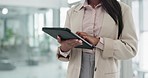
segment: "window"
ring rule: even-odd
[[[148,19],[148,9],[147,11],[148,5],[148,0],[143,0],[143,14],[145,18],[142,19],[144,19],[143,22],[143,30],[144,32],[148,32],[148,21],[147,23]]]
[[[148,56],[147,58],[148,52],[147,53],[148,49],[147,47],[148,39],[148,21],[147,23],[148,18],[146,17],[148,17],[147,13],[148,13],[147,9],[148,7],[148,1],[146,0],[133,0],[132,3],[132,7],[133,13],[135,24],[137,28],[137,32],[139,37],[138,39],[139,45],[138,50],[138,54],[133,60],[133,64],[134,78],[147,78],[148,76],[148,71],[147,73],[148,69],[148,61],[147,63]]]
[[[11,77],[12,78],[65,78],[66,70],[67,69],[63,68],[63,64],[56,59],[56,54],[57,46],[55,46],[55,42],[51,41],[51,37],[50,39],[49,36],[42,31],[42,27],[45,26],[52,26],[53,24],[53,9],[50,9],[48,12],[48,8],[45,12],[41,12],[38,8],[31,8],[21,7],[17,8],[18,6],[16,7],[8,6],[12,8],[8,10],[10,15],[2,15],[0,14],[0,77],[3,78],[7,78]],[[8,40],[3,41],[1,38],[3,38],[3,33],[4,31],[4,36],[6,32],[9,38],[8,39]]]
[[[68,9],[70,8],[67,7],[61,7],[60,10],[60,26],[63,27],[64,27],[65,22]]]

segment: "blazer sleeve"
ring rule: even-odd
[[[131,9],[130,7],[126,7],[124,13],[122,10],[124,28],[123,27],[122,36],[121,35],[120,39],[115,40],[110,38],[104,38],[104,48],[102,56],[105,58],[107,58],[112,57],[120,60],[124,60],[129,59],[133,57],[137,54],[137,37],[135,29],[135,26],[133,20]]]
[[[71,52],[71,50],[68,56],[66,57],[64,57],[64,56],[60,54],[59,47],[58,48],[57,52],[58,50],[57,54],[57,58],[61,61],[65,61],[66,62],[70,60]],[[66,19],[65,23],[65,27],[68,28],[70,28],[70,11],[71,10],[67,11]]]

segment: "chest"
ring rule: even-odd
[[[118,34],[117,30],[118,32],[118,27],[115,23],[114,21],[108,13],[104,12],[103,19],[102,17],[101,21],[102,19],[101,28],[98,35],[102,37],[105,37],[115,39],[116,39]],[[76,10],[72,11],[72,12],[70,16],[70,20],[69,21],[71,26],[70,26],[73,33],[74,31],[74,33],[78,31],[84,31],[82,30],[83,28],[83,24],[85,12],[83,8],[82,10],[78,11],[74,11]],[[92,20],[88,18],[87,18],[86,20]]]
[[[85,32],[90,35],[95,36],[99,36],[99,33],[102,26],[100,25],[102,25],[102,21],[104,16],[104,12],[103,12],[101,7],[96,8],[92,8],[86,7],[86,11],[85,9],[84,12],[82,24],[82,31]]]

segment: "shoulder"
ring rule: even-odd
[[[119,2],[120,5],[123,13],[127,11],[131,10],[131,7],[128,5],[122,2]]]
[[[79,3],[73,6],[67,11],[68,13],[69,14],[70,14],[75,11],[79,11],[77,10],[81,9],[82,5],[82,3]]]
[[[129,8],[131,7],[123,2],[119,2],[120,6],[123,8]]]

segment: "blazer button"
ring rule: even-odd
[[[95,72],[97,69],[97,67],[95,67]]]

